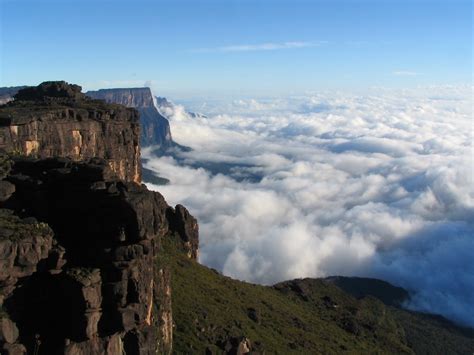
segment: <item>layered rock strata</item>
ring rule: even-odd
[[[31,87],[20,90],[15,96],[15,100],[5,105],[0,107],[0,147],[13,154],[33,156],[40,158],[57,157],[69,157],[76,161],[98,157],[104,158],[115,173],[123,180],[141,183],[141,168],[139,138],[140,129],[138,112],[134,109],[90,99],[83,94],[80,87],[76,85],[70,85],[64,82],[46,82],[36,87]]]

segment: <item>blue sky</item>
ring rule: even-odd
[[[399,87],[468,83],[472,83],[472,1],[452,0],[439,1],[403,0],[351,0],[315,1],[289,0],[245,1],[219,0],[170,1],[30,0],[1,0],[1,57],[0,86],[35,84],[45,80],[64,80],[82,85],[87,89],[107,87],[141,86],[148,80],[158,92],[176,96],[231,93],[244,95],[249,94],[299,93],[310,90],[363,88],[376,86]]]

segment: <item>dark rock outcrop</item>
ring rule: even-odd
[[[7,200],[15,191],[15,186],[7,181],[0,181],[0,202],[3,202]]]
[[[223,345],[224,351],[225,349],[225,354],[232,355],[241,355],[250,354],[252,349],[252,345],[250,340],[248,338],[244,337],[232,337],[226,341]]]
[[[76,85],[70,85],[64,82],[45,82],[36,87],[31,87],[20,90],[15,96],[15,100],[5,105],[0,107],[0,147],[13,154],[21,154],[34,156],[40,158],[57,157],[69,157],[77,161],[97,157],[105,158],[107,163],[120,179],[141,183],[141,168],[139,138],[140,129],[138,112],[133,109],[93,100],[81,93],[81,88]]]
[[[177,205],[175,210],[168,210],[168,219],[170,223],[170,229],[178,234],[182,241],[185,252],[189,258],[197,260],[199,256],[199,238],[198,225],[197,221],[189,212],[185,207],[181,205]]]
[[[36,87],[27,87],[18,91],[14,96],[14,100],[27,101],[31,101],[58,102],[62,99],[68,101],[77,102],[85,99],[85,95],[81,92],[82,88],[78,85],[73,84],[69,84],[63,81],[57,82],[54,81],[50,82],[44,82]]]
[[[104,100],[109,103],[115,103],[134,108],[140,112],[141,132],[141,146],[157,146],[162,149],[170,148],[174,145],[172,138],[168,120],[160,114],[154,104],[151,90],[146,87],[141,88],[129,88],[103,89],[96,91],[90,91],[86,93],[91,98]]]
[[[170,207],[158,192],[152,192],[140,183],[140,157],[138,113],[133,109],[88,98],[81,93],[80,87],[62,82],[51,82],[19,91],[14,101],[0,108],[0,143],[9,153],[0,153],[0,354],[151,354],[171,352],[173,337],[170,273],[166,265],[158,266],[156,261],[164,238],[176,238],[191,257],[198,257],[197,222],[183,206]]]
[[[8,297],[13,291],[18,280],[31,275],[37,271],[38,264],[43,260],[47,259],[55,243],[52,230],[46,224],[38,222],[35,218],[21,218],[13,214],[13,211],[5,209],[0,209],[0,298]]]
[[[158,350],[166,354],[171,351],[173,322],[171,308],[171,291],[169,271],[165,268],[156,266],[156,258],[161,249],[162,239],[180,231],[197,231],[194,218],[181,206],[171,208],[159,193],[148,191],[145,186],[120,180],[105,161],[97,158],[84,162],[75,162],[66,158],[54,158],[39,160],[28,158],[15,158],[15,163],[5,180],[15,186],[15,192],[2,206],[0,238],[0,259],[2,268],[0,283],[6,325],[10,320],[19,330],[18,339],[2,342],[26,347],[28,352],[38,351],[42,354],[112,354],[124,352],[128,354],[154,354]],[[168,220],[173,215],[181,216],[176,220]]]

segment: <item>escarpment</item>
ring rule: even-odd
[[[63,83],[47,83],[28,91],[20,91],[16,100],[1,108],[2,116],[3,147],[11,153],[0,153],[0,354],[151,354],[171,352],[173,339],[173,319],[171,307],[171,282],[168,267],[156,262],[165,239],[177,240],[191,257],[197,256],[198,240],[196,221],[182,206],[170,207],[159,192],[151,192],[143,185],[137,184],[135,158],[139,155],[137,114],[134,110],[82,98],[79,88]],[[73,145],[68,139],[73,128],[79,130],[86,144],[79,155],[69,154]],[[26,151],[26,138],[36,137],[38,144],[34,153]],[[122,138],[117,137],[119,129],[123,129]],[[90,136],[95,136],[95,151]],[[121,160],[123,169],[116,169]],[[102,145],[109,149],[98,149]],[[12,130],[18,131],[13,137]]]
[[[127,88],[103,89],[96,91],[90,91],[86,93],[91,98],[104,100],[109,103],[115,103],[134,108],[139,111],[140,115],[141,131],[141,146],[149,146],[153,145],[162,150],[169,148],[175,145],[172,139],[169,123],[167,119],[160,114],[155,106],[152,93],[150,88],[144,87],[142,88]]]
[[[13,154],[21,154],[39,158],[58,157],[69,157],[76,161],[97,157],[105,159],[112,169],[122,180],[141,183],[141,169],[139,139],[140,129],[138,112],[134,109],[90,99],[81,92],[81,87],[63,82],[46,82],[36,87],[29,87],[18,91],[14,100],[0,107],[0,147]]]

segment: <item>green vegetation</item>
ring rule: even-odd
[[[417,312],[413,312],[392,308],[391,310],[397,322],[402,325],[405,330],[408,345],[418,354],[466,354],[471,355],[474,350],[474,329],[459,327],[441,317]]]
[[[260,352],[264,350],[267,354],[292,354],[347,353],[358,354],[439,353],[433,349],[443,349],[442,353],[464,353],[469,347],[474,348],[474,336],[453,326],[450,330],[443,324],[418,313],[413,313],[386,306],[380,301],[370,296],[358,300],[328,281],[310,279],[289,281],[270,288],[231,279],[188,258],[182,254],[173,238],[168,238],[164,245],[165,251],[158,262],[171,268],[172,278],[173,315],[176,326],[174,333],[174,348],[176,354],[187,354],[222,353],[229,339],[246,337],[251,340],[254,351]]]
[[[13,163],[9,155],[5,152],[2,150],[0,150],[0,179],[4,179],[7,176],[11,169]]]
[[[33,218],[26,218],[22,219],[19,217],[13,214],[13,211],[6,209],[0,209],[0,239],[18,240],[35,235],[38,236],[52,236],[53,233],[49,226],[45,223],[39,222]]]

